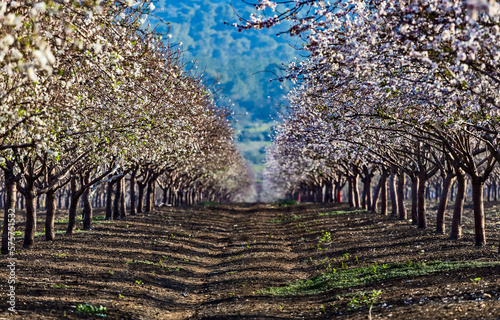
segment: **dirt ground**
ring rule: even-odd
[[[480,248],[474,246],[470,208],[466,210],[464,237],[457,241],[449,241],[446,235],[434,235],[432,216],[429,229],[420,230],[409,223],[374,214],[359,212],[323,216],[318,214],[346,208],[332,205],[301,205],[289,207],[275,207],[268,204],[251,205],[223,205],[212,207],[173,208],[169,207],[159,208],[154,213],[136,216],[113,222],[97,221],[94,230],[69,236],[61,234],[52,243],[39,236],[34,250],[21,249],[22,241],[18,239],[16,299],[17,316],[8,312],[6,302],[8,269],[6,257],[1,257],[0,282],[0,318],[19,319],[99,319],[76,310],[79,304],[107,307],[107,319],[368,319],[368,307],[350,308],[349,301],[359,292],[381,290],[380,299],[373,304],[373,319],[500,319],[500,267],[470,268],[415,277],[394,278],[374,283],[309,295],[277,296],[261,293],[265,288],[282,286],[291,281],[310,278],[325,271],[326,260],[335,268],[343,268],[339,261],[347,253],[357,261],[349,261],[344,268],[395,263],[445,261],[499,261],[498,250],[500,219],[498,204],[486,204],[488,245]],[[329,231],[332,239],[319,241]],[[64,229],[64,223],[57,223],[57,229]]]

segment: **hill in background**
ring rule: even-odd
[[[238,22],[237,13],[248,17],[253,8],[241,1],[203,0],[173,1],[160,0],[156,5],[155,14],[165,21],[171,23],[167,26],[161,24],[159,30],[172,34],[171,42],[181,44],[182,48],[187,51],[186,58],[198,61],[197,67],[201,70],[205,70],[212,80],[219,80],[223,98],[219,104],[229,104],[235,112],[235,129],[241,132],[237,138],[244,155],[252,164],[257,172],[262,172],[264,156],[264,147],[270,143],[270,137],[272,118],[276,113],[278,106],[285,104],[284,94],[287,90],[284,83],[269,80],[276,79],[276,74],[280,74],[279,66],[284,62],[290,61],[299,53],[282,37],[276,37],[277,29],[269,30],[249,30],[239,33],[236,28],[225,24]],[[150,21],[155,24],[155,17]]]

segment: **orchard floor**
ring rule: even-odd
[[[465,268],[420,276],[400,277],[309,295],[276,296],[263,292],[266,288],[282,286],[292,281],[310,278],[326,271],[328,264],[340,272],[347,269],[371,266],[378,268],[395,263],[430,263],[437,260],[499,262],[498,249],[500,218],[500,206],[487,204],[488,245],[480,248],[474,247],[470,211],[466,210],[464,237],[457,241],[449,241],[446,235],[434,235],[432,224],[427,230],[419,230],[408,222],[357,211],[331,215],[318,214],[347,208],[333,205],[302,205],[283,208],[264,204],[252,205],[223,205],[214,207],[160,208],[148,215],[143,214],[112,222],[97,221],[94,230],[69,236],[60,234],[54,242],[47,242],[39,235],[34,250],[17,249],[16,315],[10,314],[6,307],[7,284],[7,259],[2,256],[0,318],[31,319],[99,319],[77,311],[78,304],[107,307],[107,319],[368,319],[367,304],[350,307],[352,298],[374,290],[381,290],[380,298],[373,304],[373,319],[500,319],[500,266]],[[22,239],[16,245],[21,249]],[[56,226],[63,230],[64,223]],[[330,240],[324,232],[330,232]]]

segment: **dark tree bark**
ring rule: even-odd
[[[374,213],[376,212],[378,207],[378,203],[380,196],[383,180],[380,178],[377,185],[372,202],[370,210],[373,214]]]
[[[130,206],[131,206],[130,210],[130,214],[132,215],[136,215],[137,211],[136,204],[136,196],[135,192],[136,180],[137,170],[133,170],[131,174],[130,181]]]
[[[49,190],[46,195],[46,210],[45,233],[45,237],[47,241],[51,241],[55,240],[55,230],[54,226],[56,210],[56,191],[52,190]]]
[[[387,216],[388,214],[388,206],[387,195],[388,197],[387,190],[387,181],[388,175],[387,171],[384,170],[384,171],[381,176],[381,215]]]
[[[126,207],[126,200],[125,187],[126,181],[124,176],[121,180],[120,186],[122,190],[121,192],[120,203],[120,217],[122,218],[126,218],[127,214]]]
[[[391,210],[390,217],[393,218],[397,216],[398,214],[398,205],[396,191],[396,180],[397,170],[394,166],[391,170],[391,175],[389,181],[389,187],[391,202]]]
[[[443,187],[440,200],[436,218],[436,234],[445,234],[445,214],[447,206],[449,193],[454,182],[455,178],[455,174],[450,172],[445,176],[443,183]]]
[[[26,248],[33,248],[35,236],[37,219],[36,217],[37,213],[36,208],[36,193],[33,186],[31,182],[28,182],[24,192],[24,196],[26,200],[26,223],[24,240],[23,247]]]
[[[116,184],[115,195],[113,206],[113,219],[116,219],[114,220],[120,219],[121,214],[120,213],[120,208],[122,193],[122,189],[123,177],[121,177],[116,180]]]
[[[375,170],[374,169],[370,170],[367,166],[364,166],[362,170],[363,174],[361,179],[363,183],[363,192],[362,205],[362,209],[371,211],[372,207],[372,190],[371,185]]]
[[[144,197],[144,193],[145,185],[141,183],[138,183],[138,200],[137,213],[142,213],[143,211],[144,203],[143,205]]]
[[[152,212],[154,209],[155,203],[156,183],[156,177],[152,177],[148,182],[147,186],[146,199],[146,212]]]
[[[484,206],[483,201],[484,183],[481,178],[471,178],[472,189],[472,193],[474,213],[475,237],[476,242],[476,246],[482,246],[486,245],[485,223]]]
[[[457,184],[457,190],[456,197],[453,214],[452,222],[452,226],[450,235],[450,239],[454,240],[459,239],[462,235],[462,215],[466,189],[465,186],[466,181],[465,180],[465,173],[460,169],[458,169],[456,178]]]
[[[82,194],[77,192],[77,179],[76,177],[72,177],[70,182],[71,198],[69,212],[69,219],[68,226],[66,232],[68,234],[73,234],[76,230],[76,222],[78,205]]]
[[[412,207],[411,211],[412,221],[412,225],[417,225],[418,223],[418,190],[419,180],[417,175],[413,175],[412,177],[411,175],[411,183]]]
[[[424,173],[420,173],[418,181],[419,181],[418,186],[418,228],[426,228],[427,226],[426,211],[426,200],[425,195],[427,187],[427,178]]]
[[[107,185],[106,200],[106,220],[111,220],[113,219],[112,212],[112,201],[113,187],[113,183],[112,181],[108,181]]]
[[[88,188],[84,191],[83,195],[83,199],[84,209],[85,214],[83,222],[83,230],[90,230],[92,226],[93,212],[93,210],[91,200],[91,192],[90,188]],[[90,183],[90,173],[87,173],[84,177],[84,184],[86,184]]]
[[[407,211],[405,205],[405,193],[406,177],[404,172],[401,172],[398,176],[398,190],[397,188],[398,203],[399,219],[402,220],[406,220],[407,218]]]

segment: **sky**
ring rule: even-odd
[[[245,123],[258,122],[270,122],[275,117],[278,105],[286,102],[283,98],[285,88],[280,88],[283,84],[277,81],[269,82],[276,76],[266,71],[280,72],[276,66],[292,60],[298,53],[287,41],[284,37],[275,37],[279,29],[265,30],[247,30],[239,33],[236,28],[225,24],[239,22],[235,11],[247,18],[254,9],[240,0],[187,0],[181,1],[161,0],[156,3],[155,14],[160,17],[166,22],[170,22],[169,26],[161,25],[160,30],[172,33],[172,43],[182,43],[182,48],[186,50],[186,60],[197,60],[199,68],[206,69],[207,74],[212,78],[218,78],[222,88],[222,96],[234,103],[235,118]],[[249,115],[244,116],[247,111]]]

